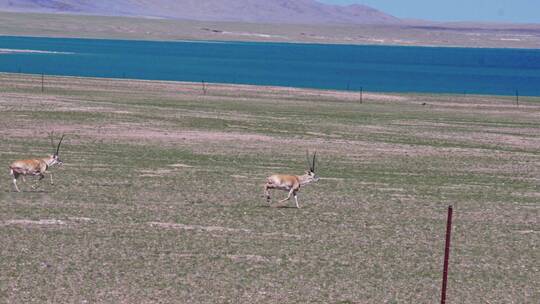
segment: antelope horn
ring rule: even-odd
[[[65,135],[66,134],[63,134],[58,144],[56,152],[56,155],[60,154],[59,153],[60,146]]]
[[[309,155],[309,150],[306,150],[306,159],[309,170],[312,171],[312,166]]]
[[[315,172],[316,156],[316,153],[318,152],[315,151],[313,156],[312,167],[312,172]]]

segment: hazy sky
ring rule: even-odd
[[[400,18],[433,20],[440,21],[484,21],[507,22],[532,23],[540,23],[540,0],[317,0],[321,2],[335,4],[351,4],[355,3],[364,4],[380,10]]]

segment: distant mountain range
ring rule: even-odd
[[[113,0],[0,0],[0,11],[19,12],[53,13],[143,17],[154,18],[177,19],[208,21],[223,21],[265,23],[318,24],[394,24],[401,23],[400,19],[364,5],[356,5],[341,6],[324,4],[314,0]]]

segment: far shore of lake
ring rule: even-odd
[[[0,12],[0,36],[27,36],[73,38],[91,38],[170,41],[241,41],[332,44],[373,45],[429,46],[440,47],[499,48],[522,48],[535,49],[540,48],[540,24],[504,24],[409,22],[397,25],[311,25],[289,24],[260,24],[233,22],[213,22],[146,18],[51,14],[16,13]]]

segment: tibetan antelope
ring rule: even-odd
[[[309,170],[305,172],[305,174],[300,176],[294,175],[284,175],[278,174],[269,176],[264,187],[264,193],[267,199],[267,201],[269,204],[271,199],[269,189],[277,189],[287,191],[289,192],[287,197],[279,201],[278,204],[282,203],[289,200],[293,196],[295,198],[296,208],[300,208],[298,203],[297,194],[301,186],[305,185],[312,182],[317,182],[320,178],[315,174],[316,152],[315,152],[311,161],[310,162],[309,151],[306,155]]]
[[[49,167],[59,164],[59,165],[63,164],[59,157],[59,150],[64,136],[63,134],[56,148],[56,152],[48,157],[44,158],[21,160],[14,161],[9,167],[11,176],[13,177],[13,184],[16,191],[20,193],[20,191],[17,185],[17,179],[21,176],[23,177],[23,181],[25,181],[25,176],[29,175],[32,176],[39,176],[39,180],[41,180],[45,177],[44,174],[47,173],[50,177],[51,184],[53,184],[53,180],[52,173],[48,172],[47,171]],[[54,145],[53,132],[50,135],[51,144],[54,152],[55,147]]]

